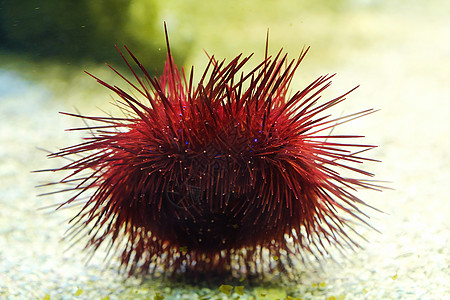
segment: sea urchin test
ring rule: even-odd
[[[379,189],[370,178],[372,174],[360,168],[361,163],[372,159],[360,155],[375,146],[352,142],[363,137],[358,134],[333,134],[332,128],[375,111],[371,109],[333,118],[328,110],[346,99],[349,92],[330,100],[321,100],[320,95],[331,83],[332,75],[321,76],[301,90],[295,92],[289,88],[295,72],[309,49],[304,49],[296,60],[290,60],[281,51],[273,57],[267,56],[247,72],[242,71],[251,58],[240,55],[227,63],[211,57],[198,82],[194,82],[193,67],[189,74],[176,66],[167,41],[168,53],[162,76],[153,78],[126,47],[127,52],[136,68],[121,54],[135,78],[127,78],[112,68],[125,82],[126,88],[111,85],[92,75],[101,84],[113,92],[124,115],[97,117],[66,113],[92,124],[80,129],[89,133],[83,143],[64,148],[50,157],[71,159],[65,166],[52,170],[69,172],[57,185],[65,185],[61,190],[72,193],[62,205],[79,204],[80,210],[72,220],[72,235],[86,235],[88,239],[87,249],[95,250],[104,243],[120,256],[122,268],[131,275],[146,274],[155,270],[170,274],[211,274],[224,275],[238,271],[246,275],[282,269],[295,258],[326,253],[328,247],[353,248],[359,244],[346,233],[354,223],[366,223],[367,217],[361,210],[366,204],[355,195],[357,189]]]

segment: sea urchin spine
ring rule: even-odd
[[[241,70],[251,57],[237,57],[228,63],[211,58],[198,84],[193,83],[193,69],[188,79],[183,69],[177,69],[168,47],[168,56],[162,77],[152,77],[126,47],[142,75],[138,74],[121,54],[136,79],[134,83],[113,69],[131,88],[128,92],[94,77],[98,82],[112,91],[119,97],[117,104],[125,112],[124,117],[94,117],[65,113],[89,121],[99,122],[99,126],[90,126],[75,129],[93,132],[83,143],[65,148],[49,157],[74,157],[71,162],[53,171],[70,171],[69,175],[57,183],[70,185],[65,189],[76,193],[63,204],[79,203],[83,208],[72,220],[71,236],[78,235],[88,228],[89,241],[86,247],[94,251],[103,243],[121,254],[121,264],[130,274],[147,273],[156,268],[171,274],[182,272],[225,274],[235,270],[249,274],[263,272],[264,266],[270,270],[289,261],[291,256],[304,257],[304,251],[317,255],[323,254],[329,244],[344,248],[358,246],[344,231],[355,219],[365,223],[366,217],[358,207],[366,204],[353,194],[356,188],[378,189],[371,181],[345,177],[339,173],[340,169],[367,176],[373,175],[351,165],[371,160],[358,155],[374,146],[345,142],[362,136],[350,135],[333,135],[329,133],[335,126],[372,113],[372,109],[336,118],[321,114],[341,102],[348,93],[319,104],[320,94],[330,85],[333,75],[321,76],[302,90],[288,97],[288,90],[295,72],[309,49],[303,50],[297,60],[290,61],[280,52],[273,58],[267,57],[246,75]],[[265,257],[283,258],[269,261]]]

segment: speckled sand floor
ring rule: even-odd
[[[444,11],[450,11],[447,2],[432,1],[425,8],[416,0],[403,9],[399,4],[372,12],[363,4],[343,20],[337,17],[329,30],[356,31],[354,35],[314,46],[304,67],[313,79],[322,72],[339,72],[332,92],[343,92],[357,84],[362,85],[341,108],[346,112],[373,107],[382,109],[378,113],[356,123],[354,129],[365,134],[370,142],[381,145],[372,155],[384,162],[367,166],[381,179],[388,180],[395,190],[378,193],[362,193],[361,197],[387,214],[371,212],[372,224],[383,233],[362,230],[369,242],[364,249],[352,254],[340,265],[325,261],[323,270],[306,269],[301,284],[287,288],[282,286],[250,288],[244,280],[244,299],[272,299],[295,296],[307,299],[450,299],[450,255],[449,251],[450,215],[450,137],[450,40],[450,23],[446,20]],[[52,70],[26,62],[6,63],[8,56],[2,55],[0,70],[0,299],[154,299],[156,292],[168,299],[237,299],[237,294],[228,297],[215,287],[201,289],[194,286],[172,285],[154,281],[125,280],[114,272],[115,261],[105,269],[100,252],[86,267],[80,244],[65,252],[69,244],[59,242],[66,228],[65,222],[75,211],[66,210],[54,214],[37,208],[63,200],[60,195],[38,198],[34,185],[56,179],[50,174],[34,174],[29,171],[54,166],[57,161],[47,161],[44,152],[37,150],[36,146],[53,150],[79,141],[78,134],[63,132],[65,128],[80,125],[74,120],[57,114],[59,110],[72,111],[75,105],[86,114],[96,114],[95,104],[109,110],[109,98],[107,90],[92,88],[91,79],[81,74],[65,81],[52,76]],[[290,47],[296,38],[295,27],[303,25],[300,20],[284,31],[283,26],[273,26],[274,49],[283,45],[281,34],[290,35]],[[330,59],[323,61],[313,52],[325,47],[337,47],[328,53],[340,57],[339,63]],[[27,80],[26,72],[43,77],[48,76],[49,80]],[[307,83],[301,74],[294,87],[299,88]],[[233,55],[243,50],[231,43]],[[200,53],[202,48],[208,46],[194,45],[194,51]],[[197,54],[192,54],[191,61],[197,63]],[[308,37],[302,36],[300,44],[308,41]],[[258,38],[264,40],[263,28]],[[89,92],[82,90],[87,83]],[[374,37],[367,41],[367,35]]]

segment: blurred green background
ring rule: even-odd
[[[402,8],[401,1],[389,1],[389,4],[374,0],[304,0],[296,1],[286,0],[210,1],[182,0],[165,1],[161,0],[111,0],[87,1],[23,0],[19,1],[1,0],[0,5],[0,50],[37,61],[56,62],[65,65],[88,65],[92,63],[119,62],[120,58],[113,45],[127,45],[151,71],[161,67],[165,56],[165,43],[163,33],[163,22],[167,21],[172,47],[177,61],[180,65],[195,63],[203,54],[201,48],[220,57],[229,58],[242,52],[262,54],[264,47],[266,30],[270,29],[270,45],[276,49],[283,47],[289,52],[298,52],[303,45],[312,45],[316,55],[329,62],[338,62],[348,56],[347,50],[372,46],[378,36],[388,34],[387,30],[396,30],[395,26],[387,28],[382,15],[384,10],[390,6]],[[414,5],[414,0],[407,5]],[[394,8],[390,13],[396,13]]]

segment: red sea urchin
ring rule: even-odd
[[[75,195],[60,206],[76,202],[82,205],[81,211],[72,219],[72,236],[89,229],[87,249],[95,250],[105,242],[121,254],[121,264],[129,274],[146,273],[156,269],[166,273],[227,274],[237,271],[247,274],[255,274],[283,266],[294,257],[303,257],[305,251],[315,255],[324,253],[328,244],[344,248],[358,246],[344,231],[355,219],[364,223],[365,216],[357,206],[366,204],[353,194],[356,188],[377,189],[371,181],[345,177],[339,173],[339,169],[368,176],[373,175],[351,165],[369,160],[358,155],[374,146],[344,142],[361,136],[325,134],[335,126],[371,113],[371,109],[334,119],[322,113],[344,100],[346,94],[319,104],[320,93],[330,85],[332,76],[321,76],[304,89],[288,97],[288,89],[295,72],[309,49],[302,51],[298,59],[290,61],[280,51],[274,58],[268,57],[245,75],[241,70],[250,58],[238,56],[227,64],[211,58],[198,84],[193,84],[193,69],[188,77],[174,63],[168,46],[168,56],[162,77],[152,77],[127,48],[143,76],[139,75],[123,57],[135,78],[135,84],[112,68],[131,88],[129,92],[93,77],[119,97],[117,105],[125,111],[125,117],[90,117],[77,114],[65,114],[100,124],[77,129],[92,131],[83,143],[65,148],[49,157],[75,157],[71,162],[53,171],[70,171],[69,175],[57,183],[71,185],[62,191],[75,191]]]

